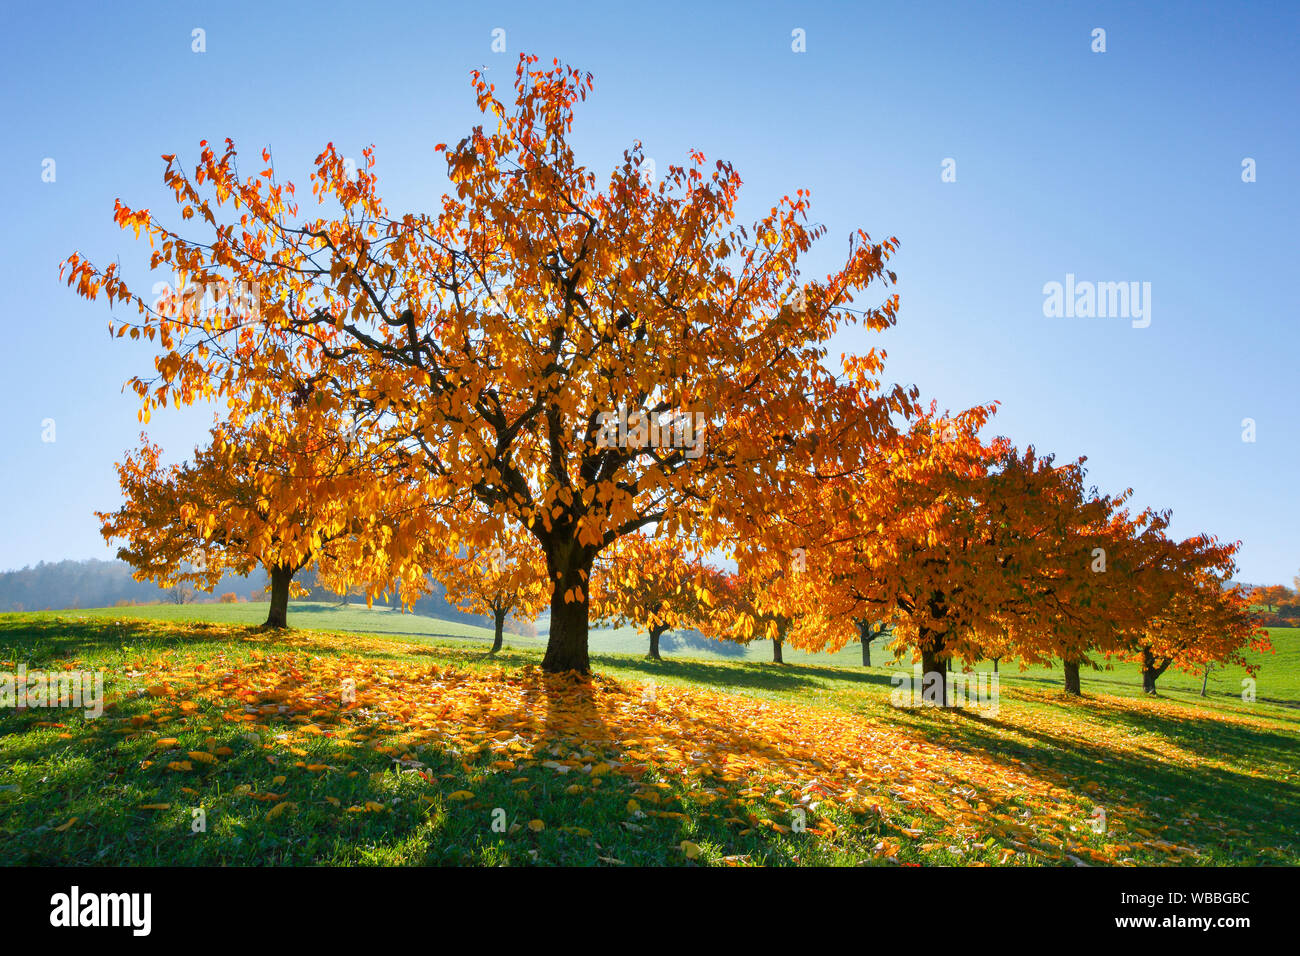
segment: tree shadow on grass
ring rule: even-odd
[[[1255,776],[1249,747],[1231,756],[1241,760],[1240,770],[1201,764],[1192,769],[1176,763],[1149,749],[1150,757],[1114,750],[1081,738],[1051,733],[1037,726],[1010,723],[1001,719],[954,710],[942,713],[930,708],[917,708],[904,722],[938,745],[980,754],[993,760],[1017,760],[1030,775],[1104,806],[1135,804],[1160,817],[1174,842],[1205,846],[1225,843],[1227,830],[1250,830],[1252,847],[1293,846],[1300,827],[1300,785]],[[1211,833],[1208,824],[1219,819],[1219,828]],[[1187,816],[1192,808],[1199,814],[1199,820]],[[1088,783],[1098,784],[1095,790],[1084,790]]]
[[[1180,714],[1145,709],[1138,705],[1123,706],[1109,701],[1093,699],[1090,703],[1095,712],[1103,713],[1106,719],[1117,725],[1160,735],[1199,757],[1259,761],[1261,757],[1275,763],[1296,762],[1297,749],[1300,743],[1295,736],[1189,712]],[[1275,717],[1292,724],[1297,722],[1286,718]]]
[[[1099,693],[1143,699],[1140,676],[1124,676],[1111,670],[1084,671],[1082,685],[1085,695]],[[1158,697],[1173,694],[1190,697],[1210,703],[1235,703],[1241,701],[1241,690],[1227,690],[1215,686],[1213,682],[1209,685],[1206,695],[1202,699],[1198,689],[1182,686],[1169,687],[1158,685]],[[1002,677],[1011,679],[1023,686],[1032,686],[1043,691],[1060,690],[1064,684],[1060,675],[1034,675],[1005,670]],[[1300,701],[1284,698],[1258,695],[1257,701],[1291,709],[1300,709]]]
[[[31,665],[42,665],[83,656],[89,652],[118,650],[142,645],[154,647],[198,647],[229,644],[232,629],[245,630],[244,626],[202,622],[186,623],[184,630],[177,630],[176,622],[160,620],[92,618],[82,619],[55,618],[31,619],[0,617],[0,656],[15,656]]]
[[[698,660],[667,659],[658,661],[646,658],[600,655],[592,657],[593,665],[600,664],[622,671],[634,671],[652,677],[667,677],[711,686],[719,689],[740,688],[786,691],[825,686],[826,682],[847,681],[857,683],[891,685],[890,677],[886,675],[835,668],[794,665],[778,665],[756,662],[725,662],[714,663]]]

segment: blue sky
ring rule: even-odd
[[[151,367],[147,347],[107,338],[107,306],[83,302],[57,280],[58,262],[77,249],[101,264],[120,258],[141,289],[149,286],[140,248],[111,222],[114,198],[164,211],[159,154],[173,151],[192,164],[199,140],[232,138],[250,158],[271,145],[279,168],[306,190],[309,162],[329,140],[351,157],[376,144],[381,191],[394,211],[431,206],[446,184],[433,144],[458,141],[476,118],[467,71],[486,65],[506,85],[521,50],[593,71],[596,91],[580,109],[574,132],[580,159],[604,170],[638,137],[661,169],[694,148],[737,165],[747,219],[804,186],[829,234],[808,262],[813,275],[834,269],[854,228],[899,239],[900,326],[880,337],[847,331],[835,351],[885,345],[889,379],[914,384],[945,408],[1001,400],[994,431],[1068,459],[1087,454],[1090,480],[1108,491],[1133,486],[1138,503],[1173,508],[1175,533],[1207,532],[1243,541],[1240,580],[1288,583],[1300,568],[1300,408],[1294,224],[1300,216],[1300,7],[1290,4],[675,4],[388,4],[342,3],[27,4],[10,8],[0,50],[3,85],[0,193],[9,224],[2,237],[0,469],[0,570],[45,560],[110,556],[91,512],[119,502],[113,466],[141,430],[123,381]],[[1045,318],[1043,286],[1070,273],[1079,281],[1151,283],[1151,325],[1135,329],[1127,318]],[[149,433],[179,457],[203,434],[210,411],[157,413]],[[491,52],[493,29],[505,29],[506,53]],[[206,31],[206,53],[191,51],[194,28]],[[1106,53],[1092,52],[1094,28],[1106,30]],[[1255,159],[1257,182],[1242,182],[1244,158]],[[42,182],[44,159],[55,159],[55,182]],[[940,180],[947,159],[956,160],[956,182]],[[1255,442],[1242,441],[1244,418],[1255,420]],[[55,442],[42,441],[44,419],[55,419]],[[804,30],[806,52],[792,51],[793,30]]]

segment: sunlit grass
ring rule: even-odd
[[[103,671],[112,708],[97,722],[75,712],[38,709],[0,714],[0,863],[659,864],[1123,863],[1296,863],[1300,800],[1296,777],[1300,714],[1293,705],[1198,694],[1174,684],[1156,701],[1096,692],[1083,701],[1066,701],[1053,686],[1006,674],[997,717],[891,708],[889,670],[826,662],[820,666],[701,659],[650,661],[638,656],[595,653],[593,681],[565,686],[540,675],[537,649],[518,646],[491,657],[477,636],[391,638],[304,631],[269,635],[231,623],[136,620],[112,611],[0,616],[0,669],[70,667]],[[1090,823],[1098,806],[1107,814],[1108,832],[1095,834]],[[1293,635],[1284,635],[1278,661],[1291,660]],[[349,679],[357,685],[352,706],[342,690]]]

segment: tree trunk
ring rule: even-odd
[[[1162,664],[1157,664],[1151,651],[1147,648],[1143,648],[1141,662],[1142,660],[1143,687],[1144,693],[1156,695],[1156,681],[1164,672],[1171,662],[1167,660]]]
[[[782,648],[783,642],[781,638],[772,638],[773,652],[773,662],[777,664],[783,664],[783,657]]]
[[[585,674],[590,672],[588,649],[590,572],[595,555],[591,549],[579,546],[575,540],[552,537],[546,544],[547,567],[553,587],[551,602],[550,632],[542,669],[549,673],[576,671]],[[566,593],[572,593],[574,600],[565,601]]]
[[[945,662],[943,658],[943,643],[942,636],[931,636],[928,640],[923,632],[921,645],[922,685],[922,701],[933,701],[944,707],[948,706],[949,700]]]
[[[1081,695],[1080,662],[1076,660],[1063,660],[1065,694],[1077,696]]]
[[[863,620],[857,620],[857,624],[862,651],[862,664],[865,668],[871,666],[870,643],[877,634],[870,622]]]
[[[1208,677],[1212,666],[1207,664],[1205,669],[1202,688],[1200,696],[1207,697]]]
[[[491,651],[494,654],[500,651],[503,646],[503,636],[504,624],[508,611],[501,609],[494,609],[493,613],[494,621],[494,642]]]
[[[287,628],[287,609],[290,587],[295,572],[286,566],[278,566],[270,569],[271,588],[270,595],[270,606],[268,616],[264,626],[268,628]]]
[[[651,627],[650,634],[650,642],[648,656],[656,660],[661,660],[660,649],[660,637],[668,628],[661,626]]]
[[[993,658],[993,672],[998,674],[999,670],[999,658]]]

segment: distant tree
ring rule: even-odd
[[[510,614],[534,619],[549,597],[544,555],[531,536],[502,527],[492,545],[485,549],[462,552],[456,538],[450,538],[450,546],[437,561],[423,560],[424,565],[432,564],[434,577],[444,585],[448,599],[463,611],[490,615],[494,630],[493,654],[502,649],[505,623]]]
[[[604,552],[594,568],[592,590],[592,616],[616,626],[631,624],[647,632],[649,636],[648,657],[661,660],[660,641],[662,636],[672,630],[709,631],[713,597],[720,589],[720,574],[687,549],[685,539],[672,536],[635,533],[621,539]]]
[[[862,655],[862,666],[866,667],[872,665],[870,648],[873,641],[888,632],[890,626],[885,623],[878,623],[863,619],[859,619],[855,622],[858,629],[859,639]]]
[[[745,644],[757,639],[769,639],[772,643],[773,664],[784,664],[784,649],[787,643],[805,650],[818,650],[823,639],[818,636],[826,622],[814,613],[811,599],[816,591],[807,575],[799,569],[802,555],[762,555],[754,553],[755,563],[746,562],[736,572],[720,576],[719,594],[710,617],[709,631],[719,637]]]
[[[1141,664],[1144,692],[1156,694],[1156,680],[1171,667],[1198,674],[1209,664],[1241,666],[1253,675],[1259,666],[1245,657],[1245,651],[1266,652],[1273,650],[1266,631],[1261,629],[1250,610],[1252,598],[1243,588],[1229,585],[1240,543],[1222,543],[1210,535],[1199,535],[1180,541],[1164,540],[1164,554],[1158,557],[1149,572],[1154,582],[1142,587],[1149,605],[1144,623],[1130,635],[1129,650],[1120,654]]]
[[[193,588],[187,585],[178,583],[168,588],[165,593],[169,603],[180,605],[193,603],[195,599],[195,593]]]
[[[359,451],[342,420],[308,413],[291,402],[241,422],[229,421],[213,427],[209,445],[196,449],[190,461],[168,467],[161,465],[161,448],[146,441],[117,467],[126,503],[116,512],[99,514],[105,539],[125,541],[117,555],[135,568],[135,576],[174,588],[187,583],[211,591],[227,570],[245,575],[262,566],[270,580],[270,604],[266,627],[287,627],[287,604],[299,570],[318,565],[334,579],[364,582],[370,595],[384,591],[407,572],[394,528],[419,528],[427,500],[371,450]]]
[[[1251,599],[1263,605],[1270,611],[1276,611],[1280,605],[1288,602],[1293,595],[1289,589],[1282,585],[1272,585],[1255,588],[1251,593]]]

